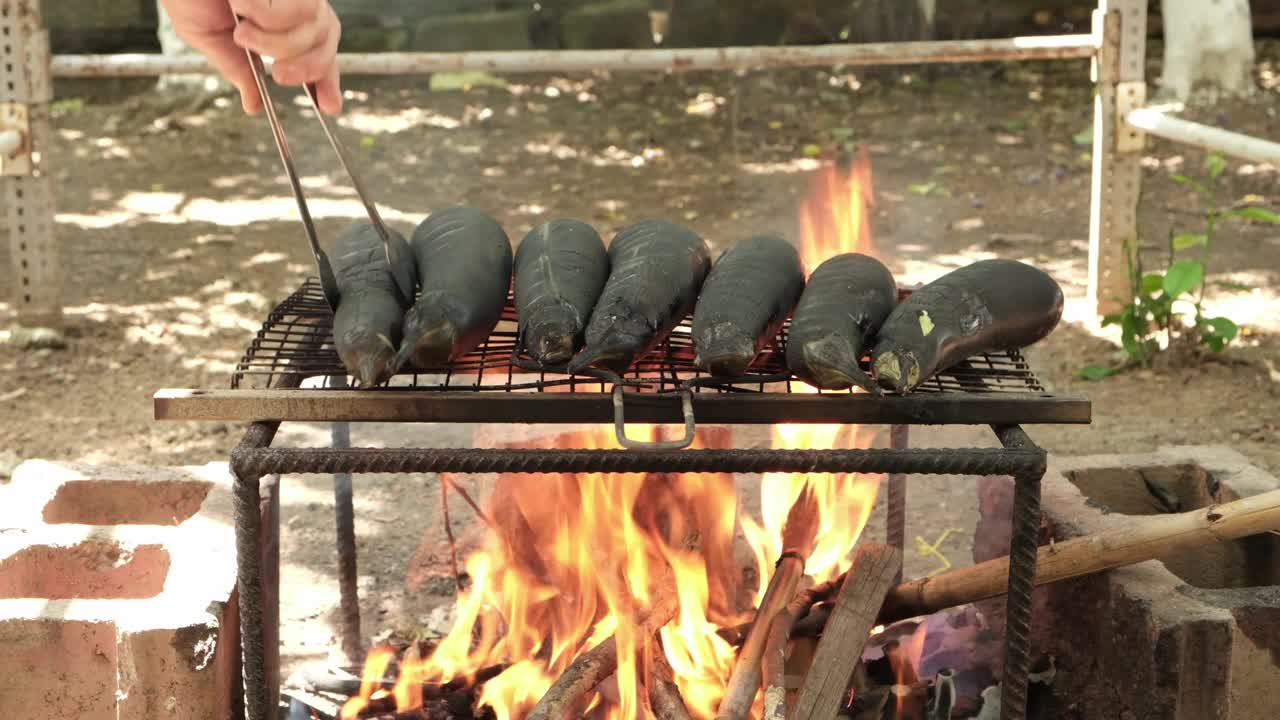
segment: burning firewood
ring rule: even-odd
[[[786,665],[787,647],[792,628],[799,617],[808,611],[814,602],[813,587],[803,588],[807,578],[802,583],[802,588],[782,612],[775,617],[770,627],[762,664],[762,671],[765,685],[764,706],[764,720],[786,720]]]
[[[798,695],[793,717],[820,720],[837,716],[851,677],[879,613],[881,605],[892,584],[901,560],[901,552],[888,546],[869,544],[860,547],[853,564],[836,596],[831,616],[824,630],[809,671]]]
[[[725,694],[717,710],[717,720],[740,720],[748,715],[761,684],[762,662],[770,625],[775,617],[793,600],[804,571],[805,559],[812,553],[818,532],[819,506],[811,487],[807,483],[792,506],[783,528],[783,551],[755,616],[755,620],[742,645],[727,686]]]
[[[526,720],[568,720],[578,713],[593,690],[616,671],[618,666],[618,652],[616,636],[612,636],[575,659],[532,709]],[[678,609],[678,601],[674,579],[669,572],[666,581],[657,583],[650,609],[635,624],[637,637],[646,641],[673,619]]]
[[[649,642],[647,654],[649,660],[648,685],[649,700],[656,720],[693,720],[674,680],[674,672],[667,660],[661,644],[657,642]]]

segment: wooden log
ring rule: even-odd
[[[817,534],[819,517],[817,500],[810,486],[806,484],[793,504],[783,528],[783,550],[751,628],[740,650],[720,704],[717,709],[716,720],[743,720],[749,713],[761,684],[761,663],[766,645],[769,628],[773,620],[795,596],[797,587],[803,575],[805,558],[812,553]]]
[[[762,673],[765,685],[764,704],[764,720],[787,720],[787,694],[786,671],[788,641],[795,623],[813,604],[813,588],[803,586],[783,611],[775,617],[770,627],[762,664]]]
[[[585,701],[594,689],[618,669],[618,649],[615,637],[611,636],[575,659],[531,710],[526,720],[569,720],[582,711]],[[665,578],[658,582],[654,590],[654,599],[648,611],[636,621],[636,637],[648,638],[673,619],[678,609],[678,597],[673,574],[668,567]]]
[[[796,701],[793,717],[817,720],[834,720],[840,710],[848,684],[876,621],[882,603],[892,585],[902,558],[902,552],[885,545],[867,544],[859,548],[853,564],[836,596],[834,607]]]
[[[655,640],[647,644],[650,658],[647,685],[650,703],[656,720],[692,720],[692,717],[674,680],[674,672],[666,658],[661,644]]]
[[[1228,541],[1280,529],[1280,489],[1183,513],[1136,518],[1115,529],[1044,546],[1039,549],[1035,581],[1037,586],[1083,576],[1138,563],[1208,544]],[[901,584],[889,591],[879,621],[885,624],[1001,595],[1007,591],[1009,559],[1005,557]]]

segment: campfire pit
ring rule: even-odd
[[[1047,458],[1020,427],[1024,424],[1090,422],[1090,405],[1086,398],[1048,393],[1019,352],[983,355],[941,374],[909,397],[878,397],[863,393],[796,393],[784,366],[786,329],[742,379],[713,380],[694,369],[688,323],[623,378],[575,377],[538,372],[515,353],[515,315],[510,303],[497,330],[472,354],[449,366],[396,376],[384,389],[351,390],[335,380],[346,376],[332,346],[328,311],[316,281],[310,280],[272,311],[238,367],[230,390],[162,390],[155,397],[155,416],[162,420],[250,421],[252,425],[231,455],[237,501],[236,529],[241,593],[248,718],[265,719],[279,679],[268,676],[269,643],[276,633],[264,620],[264,574],[277,577],[274,567],[263,567],[259,547],[277,537],[273,521],[262,522],[259,482],[264,476],[292,473],[441,472],[464,473],[758,473],[762,472],[1008,475],[1017,480],[1009,578],[1009,611],[1002,709],[1004,718],[1023,717],[1031,656],[1028,635],[1039,521],[1039,484]],[[620,440],[634,449],[376,448],[287,449],[270,447],[278,426],[285,421],[338,422],[615,423]],[[692,439],[696,424],[736,425],[792,423],[890,424],[900,441],[908,424],[982,424],[991,426],[1003,448],[887,449],[680,449]],[[624,437],[624,423],[685,423],[686,440],[652,449]],[[891,503],[890,532],[902,526],[903,502]],[[344,563],[354,564],[354,541],[340,537]],[[349,495],[337,510],[351,516]]]

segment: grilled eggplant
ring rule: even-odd
[[[336,350],[347,371],[355,378],[357,387],[370,387],[386,382],[394,372],[393,358],[401,338],[403,319],[407,307],[397,288],[395,278],[387,264],[386,253],[381,237],[374,226],[367,222],[359,222],[345,229],[336,240],[333,264],[339,290],[339,302],[334,316],[333,331]],[[407,245],[405,237],[388,227],[392,242]]]
[[[856,385],[876,394],[881,392],[872,379],[859,367],[859,362],[881,325],[894,307],[897,297],[896,283],[890,271],[878,259],[858,253],[845,253],[828,258],[813,271],[797,305],[789,330],[787,348],[787,365],[793,374],[815,387],[825,390],[844,390]]]
[[[590,225],[577,220],[556,219],[537,227],[524,238],[516,249],[514,263],[514,299],[517,312],[522,349],[543,366],[561,366],[568,362],[581,345],[584,329],[609,275],[609,256],[603,241]]]
[[[416,368],[436,367],[459,358],[478,347],[493,330],[500,319],[511,283],[513,255],[509,238],[498,222],[480,210],[464,207],[451,207],[433,213],[416,228],[410,240],[422,291],[404,318],[404,337],[396,356],[396,368],[411,361]]]
[[[872,370],[880,385],[899,394],[910,393],[935,374],[980,353],[1023,348],[1043,339],[1057,326],[1063,312],[1064,298],[1060,285],[1042,270],[1018,261],[1003,259],[983,260],[950,272],[915,291],[897,306],[881,327],[872,355]]]
[[[696,365],[716,376],[735,377],[743,375],[753,360],[773,339],[796,305],[804,288],[804,272],[797,249],[792,244],[777,236],[758,235],[737,243],[722,255],[710,270],[697,301],[693,317],[692,329]]]
[[[663,341],[696,304],[697,296],[711,266],[710,253],[705,241],[688,228],[663,220],[644,220],[620,231],[609,246],[610,273],[585,330],[585,345],[568,364],[568,371],[574,374],[590,366],[620,373]]]

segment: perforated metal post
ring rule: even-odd
[[[0,194],[4,199],[11,249],[13,305],[20,323],[31,325],[53,325],[61,318],[61,288],[53,229],[53,192],[46,154],[42,152],[50,136],[49,114],[52,97],[48,33],[42,27],[39,0],[0,0],[0,134],[6,141],[0,156]]]
[[[1096,84],[1092,170],[1088,296],[1098,316],[1117,311],[1129,296],[1129,250],[1137,251],[1137,214],[1141,177],[1140,161],[1145,139],[1141,132],[1122,120],[1130,110],[1142,107],[1146,97],[1145,66],[1147,0],[1100,0],[1094,19],[1094,31],[1100,46],[1093,62],[1093,79]]]

